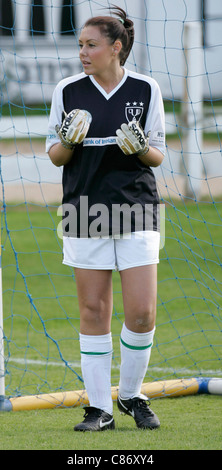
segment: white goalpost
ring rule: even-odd
[[[5,396],[5,379],[4,360],[5,360],[4,355],[4,347],[3,318],[3,312],[2,291],[2,277],[1,256],[1,245],[0,247],[0,396]]]
[[[1,242],[1,232],[0,235],[0,411],[11,411],[12,409],[12,405],[7,397],[6,398],[5,391],[5,365],[4,344],[4,338],[3,317],[3,300],[2,279],[2,263]]]
[[[184,157],[183,162],[186,174],[185,181],[185,194],[189,197],[196,198],[200,197],[203,162],[201,156],[203,152],[203,63],[203,48],[202,44],[203,40],[202,26],[200,22],[186,22],[184,29],[184,63],[185,61],[184,74],[185,78],[184,83],[184,100],[182,105],[183,127],[183,153]]]

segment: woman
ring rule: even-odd
[[[113,304],[112,289],[112,271],[117,268],[120,272],[125,318],[120,338],[121,360],[118,405],[120,411],[133,417],[138,428],[154,429],[160,425],[159,420],[149,407],[145,396],[140,393],[142,383],[148,367],[155,328],[157,284],[157,265],[159,261],[159,235],[157,219],[158,198],[155,180],[151,167],[160,165],[164,156],[164,115],[162,98],[159,87],[153,79],[129,71],[123,67],[134,43],[134,30],[133,23],[122,9],[113,7],[114,16],[102,16],[89,19],[82,29],[79,40],[80,58],[84,72],[61,81],[57,86],[53,95],[46,149],[55,166],[63,166],[63,202],[65,215],[68,207],[75,207],[76,225],[70,230],[73,220],[64,218],[63,263],[74,266],[80,313],[80,344],[82,373],[90,405],[86,410],[83,421],[74,427],[74,431],[98,431],[115,428],[111,390],[111,367],[112,351],[111,320]],[[152,208],[152,217],[146,216]],[[98,218],[99,210],[103,217]]]

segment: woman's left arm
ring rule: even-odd
[[[162,152],[158,149],[150,146],[148,151],[146,154],[142,155],[138,155],[138,158],[147,166],[154,167],[158,167],[162,162],[164,158],[164,156]]]

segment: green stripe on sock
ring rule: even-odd
[[[81,351],[80,350],[81,354],[90,355],[106,355],[112,353],[112,351],[104,352],[93,352]]]
[[[124,346],[130,349],[135,350],[144,350],[149,348],[153,345],[152,344],[151,342],[148,346],[141,346],[139,347],[130,345],[126,343],[121,339],[123,338],[120,338],[121,341]]]

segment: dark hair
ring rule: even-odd
[[[122,44],[122,48],[119,54],[120,62],[121,65],[124,65],[129,55],[134,42],[134,26],[133,22],[127,16],[126,12],[118,6],[113,5],[110,9],[109,7],[110,12],[117,16],[117,18],[110,16],[99,16],[88,19],[84,25],[84,27],[91,26],[97,26],[100,30],[101,34],[108,37],[110,39],[110,43],[113,44],[118,38]]]

